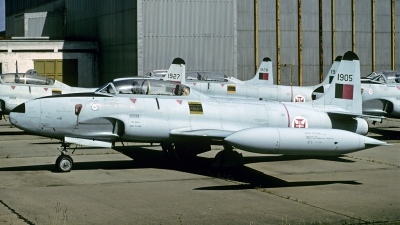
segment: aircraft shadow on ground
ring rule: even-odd
[[[323,181],[305,181],[289,182],[269,175],[246,166],[240,168],[230,169],[216,169],[212,167],[214,159],[212,158],[197,157],[193,159],[185,161],[179,161],[175,158],[170,156],[165,156],[162,151],[135,146],[135,147],[130,146],[128,147],[114,147],[115,150],[133,159],[133,160],[104,161],[88,162],[75,162],[72,171],[77,170],[93,170],[100,169],[109,170],[128,169],[153,168],[177,171],[205,176],[213,178],[227,180],[235,184],[230,185],[199,187],[194,190],[238,190],[260,188],[294,187],[336,184],[360,185],[355,181],[343,181],[339,180]],[[245,163],[269,162],[282,161],[289,161],[307,159],[314,159],[327,160],[350,163],[355,161],[339,158],[341,157],[306,157],[284,156],[266,156],[264,157],[244,157]],[[44,170],[56,172],[54,164],[1,168],[0,171],[37,171]]]
[[[25,132],[20,130],[16,130],[18,131],[4,131],[0,132],[0,136],[4,136],[15,135],[27,135],[29,134]]]
[[[373,138],[380,140],[400,140],[400,129],[393,130],[389,130],[384,128],[376,128],[370,127],[369,130],[370,133],[378,134],[380,136],[373,136]]]

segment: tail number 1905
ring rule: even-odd
[[[338,80],[343,81],[347,81],[351,82],[353,80],[352,77],[354,75],[344,74],[339,74],[338,76]]]

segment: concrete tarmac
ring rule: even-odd
[[[58,141],[27,134],[13,127],[3,119],[0,123],[0,224],[363,224],[377,222],[388,224],[400,224],[400,144],[397,140],[400,136],[400,128],[392,124],[371,126],[369,136],[390,142],[391,146],[378,147],[338,157],[292,157],[276,155],[262,155],[239,151],[244,155],[245,167],[238,169],[217,170],[212,168],[213,157],[222,147],[214,146],[213,150],[200,155],[193,161],[179,162],[165,158],[159,145],[129,143],[125,148],[119,144],[114,149],[83,147],[78,147],[72,156],[74,160],[73,170],[68,173],[58,173],[54,171],[54,163],[58,155]]]

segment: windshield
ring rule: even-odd
[[[400,83],[400,72],[398,71],[384,70],[386,71],[381,71],[373,72],[366,77],[377,82],[391,84],[396,83]]]
[[[186,75],[187,76],[186,79],[189,80],[197,80],[214,81],[227,82],[229,77],[224,74],[212,72],[187,72]]]
[[[29,70],[25,73],[4,74],[1,75],[1,83],[6,84],[26,84],[45,85],[53,85],[55,81],[51,78],[37,74],[37,72],[33,70]]]
[[[190,88],[184,85],[172,82],[164,81],[149,79],[142,79],[128,78],[130,79],[118,80],[104,85],[95,91],[97,92],[113,94],[130,94],[153,95],[169,95],[174,96],[172,95],[185,96],[190,94]]]

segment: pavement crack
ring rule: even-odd
[[[255,190],[256,190],[273,195],[277,197],[285,199],[305,205],[318,209],[328,212],[333,213],[337,215],[342,215],[340,216],[346,217],[350,219],[358,220],[359,224],[360,222],[365,223],[369,223],[370,221],[364,219],[351,216],[338,212],[334,211],[318,206],[310,204],[305,201],[302,201],[296,198],[294,198],[290,196],[286,196],[286,197],[270,190],[269,189],[261,188],[257,188],[256,186]]]
[[[290,196],[284,196],[265,188],[258,187],[254,187],[255,190],[270,194],[280,198],[288,200],[299,203],[318,209],[328,212],[345,217],[349,218],[350,219],[357,220],[359,225],[361,223],[366,224],[372,222],[361,218],[356,218],[358,217],[351,216],[338,212],[334,211],[318,206],[310,204],[305,201],[300,200],[296,198],[294,198]],[[232,183],[239,184],[243,184],[247,185],[247,184],[233,180],[229,179],[218,178],[229,182]]]
[[[400,166],[393,163],[381,161],[382,160],[377,160],[372,158],[358,157],[351,155],[348,155],[344,156],[351,159],[362,160],[378,164],[385,165],[393,167],[400,168]]]
[[[15,215],[19,218],[17,219],[20,219],[24,221],[26,223],[30,225],[34,225],[36,224],[32,222],[27,219],[17,212],[12,208],[1,200],[0,199],[0,204],[1,204],[8,209]]]

